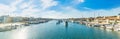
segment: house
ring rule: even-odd
[[[11,23],[12,21],[12,17],[11,17],[7,15],[5,16],[1,16],[0,19],[0,23]]]
[[[105,16],[101,17],[96,17],[94,20],[94,22],[101,24],[109,24],[116,23],[114,22],[120,23],[120,16]]]

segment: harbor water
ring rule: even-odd
[[[65,23],[66,22],[56,23],[59,21],[50,21],[50,22],[38,24],[28,26],[13,30],[8,31],[0,32],[0,39],[120,39],[120,32],[111,31],[102,29],[100,28],[90,27],[76,23],[68,22],[67,26]]]

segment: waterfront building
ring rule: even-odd
[[[12,17],[11,17],[8,15],[4,16],[1,16],[0,19],[0,23],[11,23],[12,21]]]
[[[23,17],[13,17],[13,21],[14,23],[17,22],[23,22]]]
[[[96,17],[94,21],[95,22],[99,24],[109,24],[116,23],[114,22],[120,23],[120,16],[105,16],[101,17]]]

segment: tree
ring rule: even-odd
[[[120,12],[118,15],[120,16]]]

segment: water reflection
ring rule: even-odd
[[[65,21],[65,26],[67,30],[68,27],[68,23],[69,22]]]
[[[6,26],[4,27],[0,27],[0,32],[10,31],[16,29],[21,28],[26,26]]]
[[[27,33],[28,35],[27,28],[24,28],[22,29],[19,30],[19,29],[13,33],[12,34],[11,36],[13,37],[10,39],[29,39],[26,37],[28,37]]]
[[[68,25],[68,21],[66,21],[58,20],[56,23],[56,25],[58,25],[62,23],[64,23],[65,28],[67,29],[69,24]]]
[[[63,22],[62,20],[58,20],[56,23],[56,25],[57,25]]]
[[[109,32],[103,29],[96,28],[92,27],[87,27],[87,26],[74,23],[68,22],[64,22],[66,21],[59,23],[61,24],[57,25],[55,24],[59,21],[55,22],[57,21],[53,21],[51,22],[50,22],[42,24],[31,26],[26,27],[19,30],[16,30],[11,32],[7,32],[1,33],[0,31],[0,39],[120,39],[120,34],[119,36],[120,32],[119,34],[115,32]],[[65,24],[67,25],[64,25]]]

